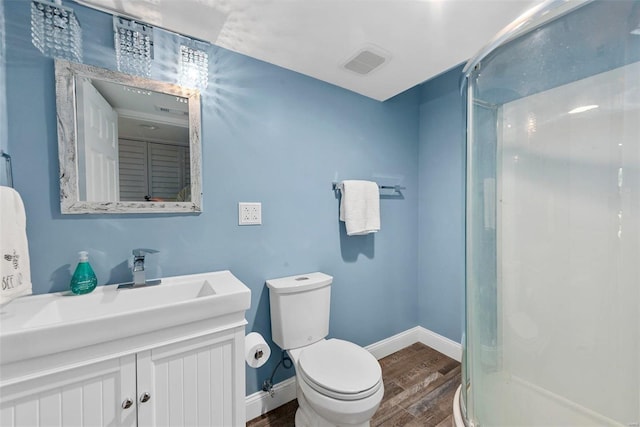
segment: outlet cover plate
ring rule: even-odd
[[[262,225],[261,214],[261,202],[238,202],[238,225]]]

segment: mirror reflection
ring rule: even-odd
[[[56,96],[60,166],[61,213],[114,213],[201,212],[200,113],[200,96],[197,90],[62,60],[56,60]]]
[[[86,201],[191,201],[188,102],[186,98],[80,76],[76,80],[76,112],[78,131],[79,200]]]

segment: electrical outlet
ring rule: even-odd
[[[239,202],[238,207],[238,216],[239,214],[238,223],[240,225],[262,225],[261,216],[261,202]]]

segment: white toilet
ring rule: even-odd
[[[294,364],[296,372],[298,408],[295,418],[295,426],[302,427],[367,426],[379,406],[384,393],[381,369],[377,360],[365,349],[353,343],[337,339],[324,339],[328,334],[330,306],[330,287],[333,277],[319,272],[269,280],[272,336],[274,342],[287,351]]]

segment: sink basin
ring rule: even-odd
[[[55,294],[61,296],[47,302],[44,306],[38,307],[37,313],[31,313],[23,308],[15,311],[17,315],[14,320],[20,322],[22,327],[26,328],[43,326],[61,322],[75,322],[92,317],[99,317],[115,315],[152,307],[161,306],[189,301],[202,297],[217,294],[210,282],[205,278],[194,276],[183,276],[163,280],[160,286],[141,287],[137,288],[114,290],[112,286],[99,287],[91,294],[76,296],[70,293]]]
[[[21,297],[0,308],[0,363],[4,364],[82,347],[180,325],[235,313],[243,313],[250,307],[250,290],[228,270],[208,273],[163,278],[161,284],[152,286],[118,290],[118,285],[99,286],[90,294],[77,296],[67,292]]]

